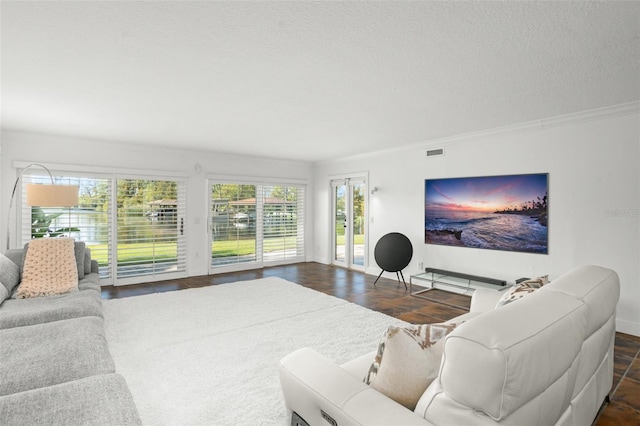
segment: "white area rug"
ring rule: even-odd
[[[275,277],[208,287],[103,301],[107,340],[116,365],[116,371],[125,377],[145,425],[285,425],[285,410],[277,372],[280,359],[299,348],[310,346],[339,364],[376,349],[378,342],[388,325],[402,323],[396,319]]]

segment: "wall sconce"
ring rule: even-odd
[[[14,184],[8,211],[7,228],[7,238],[6,249],[10,249],[10,222],[12,206],[18,184],[22,176],[29,168],[37,166],[42,168],[47,171],[51,181],[51,185],[47,184],[26,184],[26,202],[28,206],[49,207],[70,207],[78,205],[78,185],[56,185],[49,169],[43,165],[34,163],[27,166],[20,172]]]
[[[373,195],[380,190],[379,189],[377,186],[374,186],[371,190],[371,195]]]

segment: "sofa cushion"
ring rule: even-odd
[[[2,305],[5,300],[9,298],[10,295],[9,294],[6,288],[2,283],[0,280],[0,305]]]
[[[74,425],[139,425],[141,422],[130,392],[123,377],[117,374],[107,374],[94,376],[61,384],[0,397],[0,424],[7,425],[13,424],[59,426]]]
[[[0,329],[25,326],[88,316],[102,317],[102,305],[100,292],[92,289],[85,289],[77,292],[43,298],[21,299],[7,299],[0,308]]]
[[[107,345],[102,317],[83,317],[41,324],[0,330],[0,383],[0,395],[6,395],[59,384],[99,374],[112,373],[116,370]]]
[[[81,278],[79,273],[79,279],[83,279],[86,275],[91,273],[91,249],[87,247],[85,247],[84,252],[84,273],[82,277]],[[76,244],[78,243],[77,241]]]
[[[85,275],[85,260],[86,252],[85,248],[86,246],[84,242],[74,241],[74,252],[77,269],[78,279],[83,279]]]
[[[511,287],[502,295],[494,307],[498,308],[508,304],[521,299],[527,295],[536,291],[538,288],[526,283],[521,283],[515,285]]]
[[[536,278],[526,280],[521,282],[521,283],[525,283],[530,284],[536,287],[540,288],[545,285],[549,283],[548,275],[544,275]]]
[[[72,292],[78,290],[78,266],[74,250],[75,245],[73,239],[67,238],[45,238],[31,241],[25,256],[22,281],[16,293],[16,298],[32,298]],[[82,269],[84,272],[84,257],[82,257]]]
[[[78,270],[78,278],[80,279],[84,278],[84,275],[91,272],[91,265],[89,262],[89,270],[87,273],[87,250],[90,259],[91,251],[86,247],[86,243],[79,241],[74,241],[74,254],[76,257],[76,262]],[[22,276],[24,264],[24,260],[30,243],[26,243],[22,249],[9,249],[6,254],[9,258],[20,267],[20,275]]]
[[[402,327],[390,326],[387,330],[381,341],[375,358],[364,381],[373,388],[406,407],[413,410],[420,397],[432,381],[437,377],[441,360],[444,337],[456,328],[456,323],[448,324],[431,324]]]
[[[23,257],[24,250],[22,249],[9,249],[3,254],[10,260],[19,267],[19,272],[21,278],[22,269]]]
[[[548,283],[548,274],[534,279],[528,279],[509,288],[500,298],[494,307],[497,308],[513,302],[520,299],[529,294],[534,292],[543,286]]]
[[[86,244],[83,242],[74,240],[74,253],[78,274],[78,279],[83,279],[86,273],[86,265],[85,267],[87,253],[86,252]],[[24,248],[25,256],[28,250],[29,243],[27,243]],[[31,241],[36,241],[35,239]],[[90,257],[90,250],[89,255]]]
[[[10,296],[14,288],[19,283],[20,279],[20,273],[18,265],[4,255],[0,253],[0,281],[7,291]]]

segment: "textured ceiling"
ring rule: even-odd
[[[136,143],[315,161],[421,143],[428,140],[640,100],[640,2],[149,2],[14,2],[2,0],[1,57],[2,128]]]

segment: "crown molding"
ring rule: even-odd
[[[357,159],[361,159],[381,154],[418,149],[424,149],[436,147],[441,147],[474,139],[501,135],[535,131],[574,124],[588,122],[596,120],[640,113],[640,100],[631,102],[573,113],[542,119],[525,122],[483,130],[466,133],[423,141],[419,143],[361,154],[339,159],[325,160],[313,163],[317,165],[329,164]]]
[[[446,145],[471,139],[515,133],[534,131],[587,122],[607,118],[629,115],[640,112],[640,101],[634,101],[632,102],[567,114],[559,116],[525,122],[484,130],[435,139],[414,145],[413,147],[429,147],[442,145]]]

